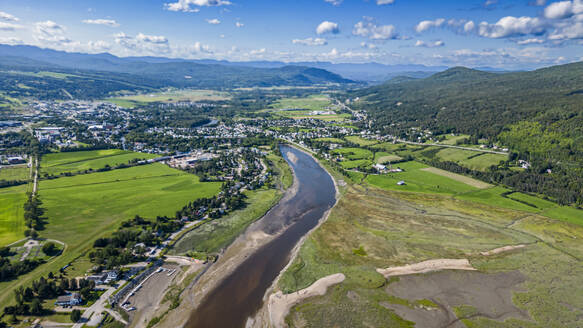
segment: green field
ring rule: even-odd
[[[400,156],[384,152],[376,152],[375,155],[375,162],[378,163],[383,164],[391,162],[397,162],[403,160]]]
[[[317,141],[331,143],[342,144],[346,143],[346,141],[342,139],[336,138],[318,138],[314,140]]]
[[[447,177],[421,170],[429,166],[413,161],[409,162],[395,164],[392,168],[401,168],[405,172],[392,173],[380,175],[371,175],[366,178],[367,182],[375,186],[388,190],[395,190],[411,192],[436,193],[455,194],[473,191],[479,189],[464,183],[456,181]],[[406,185],[396,185],[400,181],[405,181]]]
[[[41,163],[41,174],[45,174],[56,175],[67,172],[75,172],[89,170],[95,170],[103,168],[107,165],[112,166],[123,164],[127,164],[129,160],[142,159],[150,159],[158,157],[158,155],[143,153],[139,153],[115,149],[110,149],[106,150],[102,150],[58,153],[53,153],[43,156]]]
[[[26,201],[26,191],[28,186],[24,185],[13,187],[0,189],[0,247],[4,246],[24,238],[24,232],[25,228],[24,219],[24,213],[23,206]]]
[[[105,100],[126,108],[133,108],[140,104],[145,104],[155,102],[171,103],[178,102],[214,101],[221,101],[230,99],[229,93],[210,90],[196,90],[186,89],[184,90],[173,90],[165,92],[117,97],[107,99]]]
[[[490,167],[490,166],[497,165],[502,161],[506,161],[508,157],[506,155],[485,153],[485,154],[469,159],[463,160],[460,164],[471,169],[476,170],[484,171]]]
[[[364,159],[365,160],[358,160],[344,161],[340,162],[340,165],[345,169],[352,169],[360,167],[368,167],[372,166],[372,161]]]
[[[270,105],[270,108],[277,109],[302,109],[310,111],[319,110],[324,110],[332,104],[330,99],[326,96],[318,95],[312,95],[312,96],[300,98],[285,98],[281,99],[274,103]]]
[[[51,262],[28,274],[23,276],[16,281],[0,284],[0,289],[8,290],[0,296],[0,307],[12,300],[12,289],[20,285],[25,285],[42,275],[50,271],[56,272],[58,269],[71,262],[92,248],[94,240],[112,233],[120,222],[138,215],[148,218],[154,218],[159,215],[172,216],[188,202],[201,197],[210,197],[218,193],[221,183],[201,183],[197,176],[173,169],[161,164],[141,166],[98,173],[40,181],[39,194],[49,220],[45,230],[40,232],[42,237],[59,240],[67,244],[63,254]]]
[[[475,151],[452,148],[441,148],[436,146],[432,146],[420,152],[420,155],[431,159],[434,157],[441,161],[448,161],[455,162],[465,167],[475,170],[485,171],[485,170],[494,165],[498,165],[501,161],[505,161],[508,155],[486,153],[482,153]]]
[[[365,159],[372,160],[373,158],[373,153],[370,151],[366,149],[358,148],[341,148],[333,151],[331,153],[335,155],[341,155],[345,158],[349,159],[350,160],[358,160]]]
[[[441,144],[450,145],[456,145],[457,141],[465,139],[467,139],[471,136],[467,135],[454,135],[448,134],[446,135],[445,136],[445,140],[440,142]]]
[[[326,121],[344,121],[352,116],[349,114],[338,114],[336,106],[332,104],[330,98],[324,95],[312,95],[312,96],[297,98],[283,98],[271,104],[268,109],[261,111],[264,112],[268,112],[277,117],[281,117],[297,119],[303,119],[308,118]],[[312,111],[333,111],[337,114],[317,115],[312,115]],[[292,110],[285,110],[287,109],[294,109]]]
[[[457,198],[485,204],[499,207],[503,208],[523,211],[535,213],[541,211],[538,208],[524,204],[502,196],[503,194],[512,192],[511,190],[501,187],[497,186],[497,187],[477,191],[457,196]]]
[[[30,168],[29,168],[25,165],[21,166],[15,167],[4,167],[0,168],[0,180],[15,181],[25,181],[29,179],[30,175]]]
[[[359,136],[348,136],[344,138],[351,143],[354,143],[360,146],[370,146],[378,143],[378,141],[365,139]]]

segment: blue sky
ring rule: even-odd
[[[202,58],[223,59],[236,61],[259,60],[355,62],[379,62],[387,64],[463,65],[473,67],[487,66],[512,69],[538,67],[583,60],[583,0],[552,1],[538,0],[467,0],[463,1],[395,0],[154,0],[101,0],[97,1],[53,0],[0,0],[0,44],[28,44],[60,50],[91,53],[108,52],[120,56],[157,56],[198,59]]]

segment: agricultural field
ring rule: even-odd
[[[370,146],[378,143],[378,141],[365,139],[359,136],[348,136],[344,138],[349,142],[356,144],[362,147],[365,146]]]
[[[0,189],[0,247],[4,246],[24,238],[25,225],[24,220],[24,211],[23,207],[26,200],[27,185],[13,187]]]
[[[342,272],[347,280],[330,288],[324,296],[312,297],[293,307],[285,322],[291,326],[342,327],[408,327],[429,325],[448,326],[454,314],[468,327],[578,327],[583,310],[583,297],[572,290],[578,290],[583,282],[583,247],[579,241],[583,236],[583,227],[524,211],[520,203],[500,196],[505,190],[498,187],[471,192],[463,195],[482,193],[492,198],[476,203],[480,197],[453,197],[449,194],[429,191],[410,193],[376,188],[369,183],[363,186],[357,183],[348,185],[344,194],[326,222],[309,236],[301,248],[297,257],[278,282],[278,288],[287,294],[306,288],[320,278]],[[376,269],[416,263],[429,259],[467,259],[477,271],[450,271],[385,278]],[[519,249],[488,255],[483,252],[510,245],[525,245]],[[531,199],[529,195],[513,195],[523,201],[528,200],[545,209],[549,204]],[[518,204],[514,209],[499,206],[498,197]],[[422,171],[419,164],[411,164],[410,171]]]
[[[484,171],[490,167],[490,166],[499,165],[500,162],[507,160],[507,155],[483,153],[484,154],[467,159],[461,162],[460,164],[471,169],[475,170]]]
[[[351,160],[359,160],[363,159],[372,160],[373,158],[373,153],[370,151],[366,149],[358,148],[341,148],[333,151],[332,150],[332,154],[337,155],[341,155],[345,158]]]
[[[324,110],[332,105],[330,98],[326,96],[320,95],[312,95],[312,96],[300,98],[285,98],[281,99],[274,103],[270,105],[270,108],[277,109],[301,109],[311,111],[317,111]]]
[[[186,89],[184,90],[174,90],[163,92],[148,94],[134,95],[124,96],[106,99],[105,100],[126,108],[134,108],[136,105],[157,102],[165,103],[186,102],[209,101],[221,101],[230,99],[231,97],[228,93],[210,90],[194,90]]]
[[[397,155],[392,154],[384,152],[376,152],[375,155],[375,162],[381,164],[383,164],[391,162],[398,162],[402,160],[403,160],[403,158]]]
[[[123,169],[41,181],[39,185],[39,194],[48,218],[46,229],[40,232],[42,237],[61,241],[67,245],[63,254],[50,262],[10,283],[0,283],[0,289],[9,291],[0,295],[0,305],[5,305],[12,297],[12,289],[26,284],[49,271],[55,272],[65,265],[81,257],[91,248],[95,239],[105,236],[117,229],[119,222],[138,215],[148,218],[165,215],[172,216],[188,202],[201,197],[211,197],[219,192],[221,183],[211,182],[200,182],[198,177],[160,164],[153,164]]]
[[[150,159],[158,157],[158,155],[143,153],[139,153],[115,149],[108,149],[106,150],[83,151],[75,152],[66,152],[54,153],[43,156],[41,163],[41,177],[43,174],[54,175],[58,175],[62,173],[72,173],[80,171],[103,169],[107,165],[111,167],[120,164],[127,164],[129,161],[139,159]]]
[[[331,143],[342,144],[346,143],[346,141],[342,139],[336,138],[316,138],[315,141]]]
[[[30,177],[30,169],[25,165],[15,167],[0,167],[0,180],[13,181],[27,181]]]
[[[468,139],[471,137],[468,135],[456,135],[446,134],[448,135],[443,135],[445,136],[445,140],[440,142],[440,144],[451,145],[456,145],[457,142],[464,139]]]
[[[362,167],[369,167],[372,165],[372,161],[365,159],[361,159],[363,160],[356,160],[344,161],[340,162],[340,165],[345,169],[354,169]]]
[[[468,150],[452,148],[442,148],[434,146],[419,152],[420,155],[429,159],[437,159],[441,161],[449,161],[458,163],[458,164],[471,169],[483,171],[494,165],[498,165],[500,161],[504,161],[507,159],[507,155],[486,153]]]
[[[269,109],[264,110],[264,112],[268,112],[277,117],[281,117],[297,119],[307,119],[305,118],[317,119],[325,121],[344,121],[352,116],[349,114],[339,114],[337,111],[337,106],[333,105],[329,97],[321,95],[312,95],[312,96],[300,98],[284,98],[277,101],[270,105]],[[322,111],[326,112],[331,111],[336,114],[326,114],[314,115],[313,111]]]
[[[401,168],[403,172],[390,173],[381,175],[369,175],[365,180],[370,184],[386,190],[395,190],[413,192],[451,194],[451,195],[478,190],[474,185],[458,181],[442,175],[427,171],[428,166],[417,162],[412,161],[408,162],[394,164],[393,168]],[[398,181],[404,181],[406,185],[398,185]]]

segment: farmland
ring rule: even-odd
[[[393,165],[394,167],[401,168],[403,172],[392,173],[381,175],[371,175],[367,177],[366,181],[371,184],[378,187],[389,190],[397,190],[413,192],[438,193],[443,194],[454,194],[476,190],[478,189],[473,186],[426,170],[427,166],[417,162],[406,162]],[[404,181],[406,185],[396,185],[400,181]]]
[[[40,232],[42,237],[59,240],[66,244],[66,249],[62,255],[36,270],[20,277],[18,281],[0,284],[0,289],[12,290],[18,286],[27,284],[49,271],[55,272],[65,265],[76,260],[92,248],[94,239],[110,234],[117,228],[120,221],[132,218],[137,214],[147,218],[153,218],[159,215],[172,216],[188,202],[201,197],[210,197],[218,193],[221,183],[208,182],[201,183],[197,176],[182,172],[160,164],[152,164],[124,169],[41,181],[39,187],[39,193],[48,218],[46,229]],[[12,293],[8,292],[0,295],[0,304],[5,304],[11,299]],[[85,262],[85,266],[91,265]]]
[[[320,95],[314,95],[310,96],[297,98],[283,98],[271,104],[264,112],[270,112],[273,116],[297,119],[311,118],[326,121],[344,121],[352,116],[349,114],[339,114],[335,105],[333,105],[329,97]],[[315,111],[335,112],[330,114],[314,114]]]
[[[25,181],[29,179],[30,175],[30,169],[25,165],[15,167],[4,167],[0,168],[0,180],[15,181]]]
[[[574,209],[558,206],[534,196],[514,193],[507,195],[520,201],[501,196],[509,191],[500,187],[479,189],[427,170],[423,163],[400,163],[409,175],[406,179],[414,184],[411,190],[399,190],[394,178],[388,183],[388,176],[368,176],[364,184],[349,184],[327,221],[306,240],[298,256],[279,281],[278,286],[286,294],[305,288],[320,278],[337,273],[344,273],[346,281],[329,289],[325,295],[309,298],[293,308],[285,321],[291,326],[348,327],[389,326],[413,327],[411,320],[421,322],[431,310],[433,320],[443,320],[440,308],[451,307],[467,327],[556,327],[577,326],[578,315],[571,310],[583,307],[583,298],[573,292],[583,281],[583,268],[579,262],[583,255],[583,249],[577,241],[583,237],[583,227],[537,214],[544,210],[548,213],[557,209],[573,214]],[[437,258],[467,258],[479,272],[463,272],[447,271],[431,274],[408,276],[387,280],[374,269],[414,263]],[[522,249],[485,257],[480,252],[508,245],[527,245]],[[487,290],[507,290],[506,296],[490,295]],[[500,313],[509,313],[505,321],[492,321]],[[446,286],[450,289],[440,290],[438,286]]]
[[[56,175],[69,172],[70,173],[81,171],[102,169],[107,166],[113,166],[121,164],[128,164],[129,161],[141,159],[151,159],[157,157],[156,155],[119,150],[120,149],[109,149],[107,150],[100,150],[75,152],[53,153],[44,156],[41,163],[41,174]]]
[[[0,247],[4,246],[24,238],[24,230],[25,230],[23,206],[26,200],[26,193],[27,186],[25,185],[0,189],[0,216]]]
[[[133,95],[111,98],[107,99],[107,101],[117,104],[120,106],[128,108],[133,108],[141,104],[145,104],[155,102],[167,103],[176,102],[186,102],[209,101],[221,101],[230,99],[230,95],[225,92],[221,92],[210,90],[198,90],[185,89],[181,90],[174,90],[163,92],[147,94]]]
[[[310,111],[319,110],[323,110],[331,105],[331,100],[327,96],[315,95],[307,97],[299,98],[284,98],[279,100],[271,105],[270,107],[274,109],[304,109]]]

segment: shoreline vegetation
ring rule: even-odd
[[[400,327],[409,327],[412,320],[421,322],[425,312],[438,302],[442,306],[452,306],[457,317],[465,323],[483,327],[493,324],[486,311],[480,312],[490,296],[486,295],[483,303],[461,304],[443,302],[441,298],[415,299],[396,297],[387,288],[400,279],[389,272],[405,272],[419,278],[430,277],[432,273],[418,274],[424,272],[444,269],[461,268],[471,271],[459,274],[485,273],[487,277],[495,277],[493,272],[520,272],[526,279],[503,302],[507,308],[526,308],[531,320],[544,325],[552,323],[551,309],[567,316],[568,310],[551,302],[561,299],[567,304],[578,304],[577,298],[568,292],[569,288],[576,288],[580,278],[565,276],[566,272],[583,254],[574,236],[583,237],[583,227],[544,217],[539,214],[518,209],[499,207],[496,202],[477,203],[472,199],[464,200],[453,198],[447,194],[397,191],[393,187],[383,190],[360,179],[352,180],[336,172],[335,179],[347,184],[337,206],[331,211],[330,218],[312,233],[298,250],[298,254],[282,274],[272,292],[281,295],[296,295],[299,290],[307,288],[320,279],[335,274],[343,274],[347,278],[321,295],[311,295],[292,307],[285,319],[286,325],[293,326],[300,323],[326,327],[337,325],[357,327],[391,322]],[[541,273],[540,269],[545,266],[551,253],[557,258],[557,265],[549,272]],[[524,315],[497,322],[509,327],[522,324]],[[546,279],[560,279],[562,288],[551,291],[545,283]],[[397,311],[405,320],[395,314],[394,306],[384,307],[384,304],[404,304],[412,312]],[[444,255],[466,257],[458,263],[440,260]],[[509,279],[503,275],[491,281],[491,289]],[[526,301],[544,295],[549,295],[543,303],[535,304]],[[373,268],[393,267],[387,272],[387,279]],[[477,315],[466,315],[464,309],[468,307],[478,309]],[[264,304],[262,318],[269,319],[269,308]],[[469,283],[467,288],[460,287],[460,293],[469,293],[472,287]],[[345,307],[349,310],[345,313],[331,312]],[[572,237],[556,235],[567,230]],[[471,235],[473,242],[469,244],[465,242]],[[332,319],[325,322],[321,321],[322,316]],[[384,225],[388,231],[377,230]],[[565,324],[575,317],[561,321]],[[413,266],[402,266],[423,261]],[[403,238],[402,233],[407,233],[409,237]],[[446,264],[434,266],[437,262]]]

